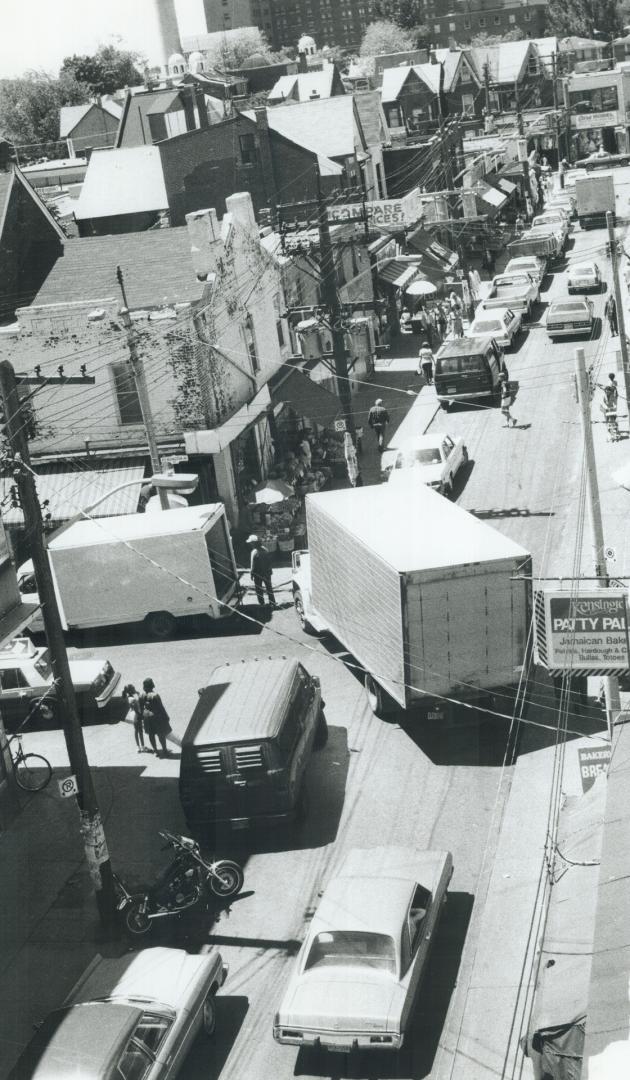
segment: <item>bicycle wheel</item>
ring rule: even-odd
[[[52,776],[52,769],[50,764],[43,756],[33,753],[27,753],[18,761],[15,771],[16,780],[19,787],[24,791],[35,792],[43,790],[49,782]]]

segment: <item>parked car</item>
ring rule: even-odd
[[[452,495],[454,479],[460,469],[468,460],[468,452],[462,438],[453,439],[448,434],[436,432],[412,438],[403,443],[398,451],[388,479],[389,483],[405,483],[411,478],[426,484],[445,495]]]
[[[212,947],[207,953],[193,954],[176,948],[153,948],[111,959],[97,955],[77,983],[61,1008],[48,1015],[18,1060],[9,1080],[57,1080],[61,1077],[98,1078],[104,1080],[165,1080],[177,1075],[194,1040],[203,1027],[207,1035],[214,1034],[216,1023],[216,993],[224,983],[228,970],[216,948]]]
[[[569,235],[570,225],[568,220],[563,210],[557,209],[552,210],[547,210],[533,219],[532,223],[532,227],[548,227],[559,236],[562,248],[566,243]]]
[[[505,273],[528,273],[531,277],[539,286],[541,285],[547,270],[546,260],[542,257],[533,255],[531,256],[522,256],[511,258],[505,268]]]
[[[403,1042],[453,870],[451,853],[442,851],[419,851],[409,848],[387,846],[368,850],[352,850],[323,894],[293,968],[285,994],[274,1019],[273,1036],[279,1043],[296,1046],[307,1045],[348,1052],[356,1048],[399,1050]]]
[[[469,401],[483,397],[496,398],[500,391],[501,376],[505,369],[503,350],[492,338],[467,336],[459,338],[446,339],[435,356],[434,377],[435,389],[440,404],[446,411],[454,401]]]
[[[590,289],[600,291],[602,282],[602,278],[600,269],[597,263],[593,261],[575,263],[570,265],[568,271],[568,281],[567,285],[569,293],[578,292],[584,292]]]
[[[509,308],[485,310],[485,301],[481,301],[476,310],[474,319],[470,327],[469,332],[472,336],[487,337],[493,338],[504,349],[511,347],[515,338],[522,329],[522,316]]]
[[[509,306],[513,311],[522,313],[524,318],[529,317],[534,304],[539,301],[539,285],[528,272],[510,273],[497,274],[492,280],[490,292],[485,300],[486,310]]]
[[[0,710],[5,724],[10,730],[20,726],[28,718],[29,722],[48,724],[57,721],[57,697],[48,647],[36,647],[31,638],[17,637],[0,649]],[[70,671],[80,712],[86,712],[94,708],[103,709],[110,703],[121,678],[120,674],[108,660],[94,659],[70,659]]]
[[[559,191],[554,193],[548,197],[545,203],[545,208],[549,210],[554,209],[562,209],[566,215],[569,223],[577,216],[577,204],[575,195],[563,189]]]
[[[552,300],[547,309],[545,326],[548,335],[552,340],[557,337],[578,335],[579,334],[590,335],[593,327],[594,317],[593,302],[587,297],[567,297]]]

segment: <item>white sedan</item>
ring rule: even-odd
[[[522,314],[513,312],[510,307],[495,309],[485,310],[483,300],[478,306],[472,323],[469,330],[470,336],[492,338],[504,349],[511,347],[515,338],[522,329]]]
[[[545,321],[546,330],[550,339],[563,336],[584,335],[590,336],[594,322],[594,308],[592,300],[587,297],[583,296],[579,298],[560,297],[551,301],[547,309]]]
[[[417,480],[448,496],[452,494],[455,475],[468,460],[467,449],[461,437],[454,439],[446,433],[432,433],[411,438],[403,442],[397,450],[393,465],[388,478],[389,483],[404,484],[412,480]]]
[[[533,279],[540,286],[545,276],[546,270],[546,261],[542,256],[519,256],[510,259],[505,268],[506,273],[520,273],[524,272],[528,273]]]
[[[597,263],[593,261],[584,261],[586,262],[575,263],[570,265],[568,271],[568,292],[585,292],[592,289],[600,292],[602,279],[600,269]]]
[[[390,846],[350,852],[336,877],[327,886],[298,955],[287,989],[274,1019],[273,1036],[281,1044],[314,1046],[347,1053],[357,1048],[397,1050],[403,1045],[405,1034],[453,869],[449,851],[420,851]]]

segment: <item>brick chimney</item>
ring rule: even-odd
[[[307,73],[308,71],[307,56],[306,52],[302,51],[298,53],[298,73]]]
[[[197,276],[201,280],[205,280],[209,274],[216,272],[217,262],[222,250],[221,239],[221,229],[215,209],[211,208],[193,212],[186,215],[186,223],[190,242],[193,267]]]
[[[259,143],[260,162],[262,170],[266,201],[267,205],[277,205],[278,197],[274,171],[267,109],[263,106],[255,109],[255,117]]]
[[[259,235],[259,232],[251,196],[249,192],[239,192],[232,195],[226,198],[226,204],[227,212],[231,214],[233,219],[240,227],[245,232],[257,240]]]

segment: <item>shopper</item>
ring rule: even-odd
[[[427,385],[431,385],[433,381],[434,357],[428,341],[424,340],[419,352],[417,375],[424,375]]]
[[[169,752],[166,743],[166,737],[171,731],[170,719],[161,699],[155,688],[155,682],[150,678],[145,678],[143,682],[143,692],[138,699],[143,725],[152,747],[157,756],[167,757]],[[160,743],[161,753],[157,750],[156,736]]]
[[[511,407],[513,403],[513,393],[509,385],[507,378],[503,374],[500,376],[501,382],[501,412],[505,420],[504,427],[514,427],[517,422],[516,418],[511,415]]]
[[[272,564],[270,554],[257,535],[253,534],[248,537],[246,542],[250,550],[250,571],[256,594],[258,604],[264,607],[266,590],[270,607],[275,608],[276,604],[272,584]]]
[[[390,419],[388,411],[383,405],[382,399],[378,397],[368,414],[368,424],[374,432],[379,450],[383,450],[384,440],[384,433],[387,425]]]
[[[612,336],[618,336],[618,326],[616,302],[614,297],[611,293],[605,306],[605,313],[609,322],[610,330]]]
[[[127,711],[125,719],[133,724],[134,730],[134,735],[138,753],[151,752],[151,750],[145,746],[144,739],[144,732],[142,714],[140,705],[139,694],[133,684],[127,684],[123,689],[122,696],[127,706]]]

